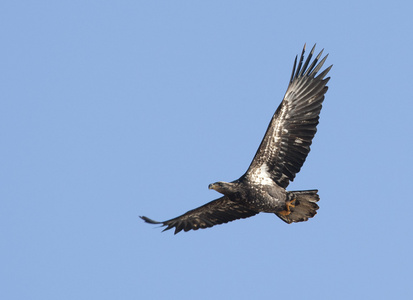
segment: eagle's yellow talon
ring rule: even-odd
[[[286,210],[280,211],[279,214],[284,216],[288,216],[291,212],[290,208],[294,208],[295,207],[295,203],[296,199],[292,199],[291,201],[286,201]]]
[[[293,200],[289,201],[286,202],[287,210],[290,210],[290,208],[294,208],[295,207],[295,203],[296,199],[291,199]]]

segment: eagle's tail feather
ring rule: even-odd
[[[307,221],[308,219],[313,217],[318,212],[316,212],[319,207],[316,202],[320,199],[318,193],[317,195],[318,190],[308,190],[304,191],[292,191],[287,193],[287,199],[290,201],[286,211],[279,213],[275,214],[287,223]]]

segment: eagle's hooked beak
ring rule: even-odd
[[[221,186],[220,182],[214,182],[216,183],[209,184],[208,189],[210,189],[218,191],[218,190]]]

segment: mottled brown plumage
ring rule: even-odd
[[[186,231],[210,227],[238,219],[250,217],[260,212],[274,213],[287,223],[306,221],[315,215],[318,208],[319,197],[316,190],[286,192],[286,188],[300,170],[310,150],[310,146],[315,135],[324,96],[328,89],[326,85],[330,78],[324,78],[332,67],[328,67],[317,76],[327,57],[327,55],[318,63],[323,51],[311,62],[315,45],[304,63],[304,57],[305,45],[298,64],[296,56],[288,88],[283,100],[273,116],[262,141],[247,172],[238,179],[232,182],[217,182],[208,187],[224,194],[224,196],[168,221],[158,222],[145,217],[140,217],[148,223],[166,226],[165,231],[175,227],[175,234],[182,230]]]

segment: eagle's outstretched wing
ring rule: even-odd
[[[229,222],[237,219],[246,218],[256,215],[258,212],[248,209],[237,202],[231,201],[228,197],[224,196],[195,209],[191,210],[180,216],[170,220],[162,222],[158,222],[150,219],[144,216],[140,217],[148,223],[155,224],[162,224],[163,226],[167,226],[164,231],[175,227],[175,235],[182,230],[187,231],[191,230],[196,230],[200,228],[207,228],[216,225]]]
[[[280,186],[286,188],[300,170],[310,150],[310,146],[315,135],[324,96],[328,88],[326,85],[330,78],[324,78],[332,66],[330,66],[316,77],[317,72],[321,69],[328,55],[327,55],[316,65],[321,56],[323,51],[310,63],[314,51],[315,45],[312,49],[303,66],[305,45],[298,65],[296,56],[289,85],[283,100],[277,109],[269,125],[265,135],[245,176],[263,176],[262,172],[265,172],[264,176],[268,176]]]

